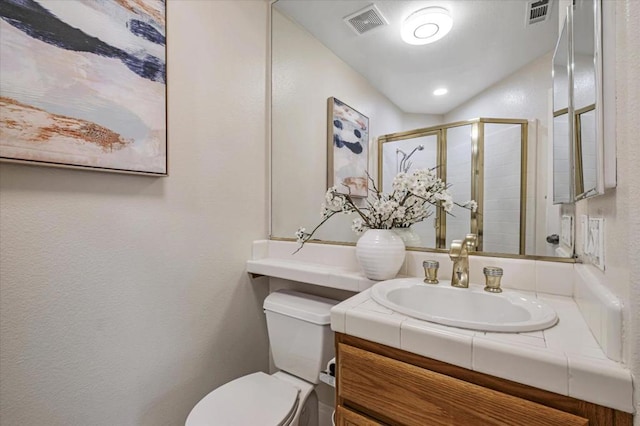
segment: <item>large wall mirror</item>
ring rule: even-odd
[[[480,197],[482,224],[470,211],[456,212],[454,218],[447,217],[445,237],[437,214],[424,221],[417,249],[445,250],[452,241],[475,229],[483,236],[483,252],[508,256],[558,257],[558,240],[546,237],[560,233],[560,210],[553,204],[552,123],[554,114],[551,66],[559,31],[559,7],[556,1],[531,2],[523,0],[442,1],[278,0],[272,3],[271,147],[272,151],[271,238],[291,239],[300,225],[310,229],[319,222],[321,205],[327,186],[327,99],[334,96],[368,118],[370,140],[368,164],[370,175],[383,187],[391,175],[400,170],[446,164],[446,178],[459,202],[467,201],[471,196]],[[454,22],[449,33],[436,42],[421,45],[407,44],[401,37],[401,24],[418,10],[435,6],[444,9]],[[354,243],[359,237],[351,231],[351,217],[335,217],[320,228],[313,238],[327,242]],[[430,37],[437,27],[426,23],[413,33],[420,39]]]

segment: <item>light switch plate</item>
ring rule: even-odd
[[[588,223],[587,240],[585,244],[586,248],[585,253],[593,264],[604,271],[605,267],[604,262],[604,218],[589,218]]]
[[[570,215],[563,215],[561,219],[561,234],[560,238],[562,244],[572,249],[573,247],[573,217]]]
[[[582,252],[582,253],[586,255],[587,251],[588,228],[588,216],[586,215],[581,215],[580,218],[580,223],[579,234],[581,237],[581,243],[579,247]]]

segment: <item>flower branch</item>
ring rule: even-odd
[[[434,168],[417,170],[412,173],[399,173],[392,181],[392,193],[383,193],[377,188],[373,179],[367,174],[370,183],[369,196],[365,201],[365,206],[357,206],[349,193],[345,194],[339,192],[335,186],[328,189],[322,206],[321,221],[311,232],[306,232],[306,228],[299,228],[295,235],[300,246],[296,252],[302,248],[305,242],[309,241],[317,230],[334,215],[338,213],[350,214],[355,212],[357,216],[352,223],[352,230],[357,233],[361,233],[368,229],[383,229],[406,228],[427,218],[432,214],[430,207],[441,207],[449,215],[454,205],[476,211],[477,203],[472,200],[462,204],[454,202],[449,191],[449,186],[439,178]]]

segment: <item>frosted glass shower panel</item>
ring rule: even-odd
[[[555,204],[571,201],[571,195],[570,189],[571,187],[570,160],[571,153],[569,143],[564,143],[564,141],[568,141],[570,137],[570,128],[568,120],[569,115],[566,111],[565,113],[554,116],[553,127],[553,200]]]
[[[393,178],[400,172],[410,173],[416,170],[425,168],[432,169],[438,165],[437,157],[438,141],[438,133],[433,133],[428,135],[394,141],[383,142],[381,154],[382,156],[382,191],[391,193]]]
[[[578,175],[579,185],[578,191],[587,195],[596,190],[598,184],[597,177],[598,172],[597,165],[598,158],[597,158],[596,121],[596,113],[595,109],[589,109],[584,112],[577,112],[576,124],[577,130],[577,145],[578,149],[581,174]]]
[[[482,221],[483,225],[483,251],[490,252],[500,252],[519,255],[521,231],[520,221],[521,197],[521,154],[522,126],[518,124],[506,124],[484,123],[484,205]]]
[[[473,137],[472,133],[473,125],[463,125],[465,126],[454,127],[446,129],[446,182],[450,187],[450,191],[455,201],[462,204],[471,199],[472,155],[472,145]],[[469,210],[455,206],[450,214],[446,215],[446,248],[450,248],[452,240],[464,239],[467,234],[471,232],[471,214]]]
[[[381,158],[380,181],[383,192],[391,193],[393,190],[392,185],[393,179],[399,172],[410,173],[419,169],[432,169],[438,166],[438,140],[440,132],[436,131],[408,136],[402,139],[382,142],[379,154]],[[410,245],[428,248],[436,248],[435,209],[431,209],[434,214],[425,220],[412,225],[413,237]]]

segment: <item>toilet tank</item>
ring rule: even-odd
[[[270,294],[264,300],[264,310],[266,315],[268,332],[273,360],[276,367],[281,370],[315,384],[319,383],[319,372],[325,368],[329,360],[334,357],[334,335],[330,328],[330,309],[340,301],[334,300],[299,292],[288,290],[281,290]]]

